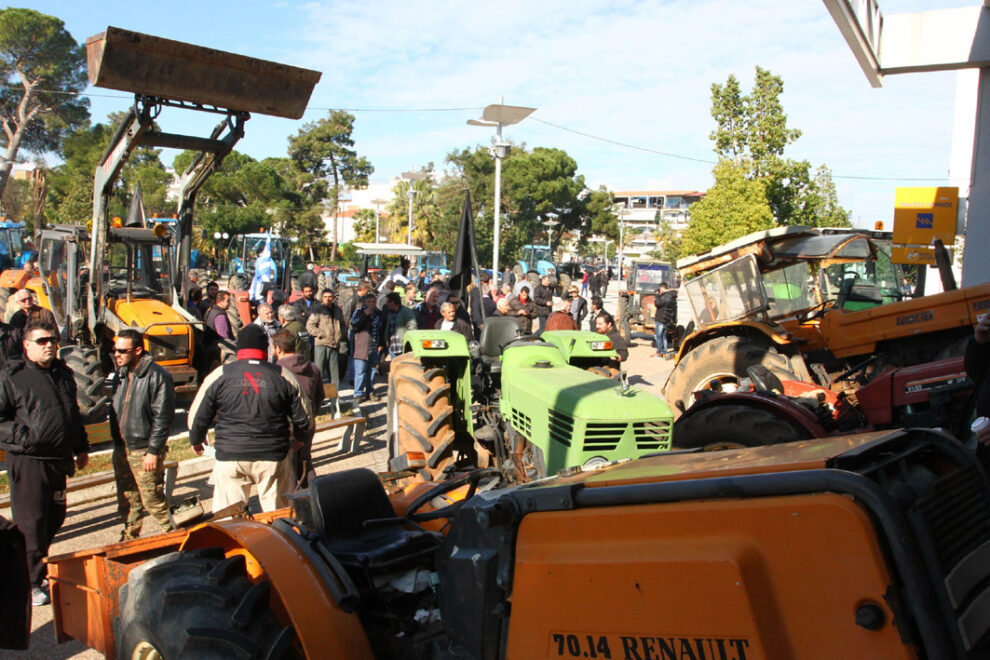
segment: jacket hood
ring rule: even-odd
[[[302,374],[310,363],[306,358],[297,353],[293,353],[282,358],[277,363],[278,365],[284,367],[293,373]]]

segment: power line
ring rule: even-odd
[[[717,161],[668,152],[603,137],[530,116],[528,119],[560,130],[605,143],[641,152],[710,165],[715,165]],[[411,108],[349,108],[315,107],[309,106],[304,112],[341,110],[347,112],[388,113],[459,112],[483,110],[483,107]],[[888,177],[861,175],[842,175],[833,173],[830,178],[835,179],[870,181],[885,181],[944,182],[951,181],[951,177]],[[133,98],[129,95],[101,94],[90,92],[72,92],[60,90],[37,89],[38,92],[76,96],[123,99],[128,100]],[[8,85],[17,86],[17,83],[7,82]]]
[[[568,132],[599,141],[638,151],[684,160],[714,165],[718,161],[697,158],[658,150],[615,140],[580,131],[531,116],[528,119]],[[845,175],[831,174],[831,178],[836,179],[879,181],[903,181],[936,182],[951,181],[949,177],[930,178],[920,177],[887,177],[856,175]]]

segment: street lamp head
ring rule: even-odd
[[[214,232],[213,237],[215,240],[219,240],[222,238],[222,234],[219,232]]]

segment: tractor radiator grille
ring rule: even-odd
[[[574,422],[573,418],[565,414],[550,409],[548,413],[549,421],[549,432],[550,438],[568,447],[570,446],[574,428]]]
[[[517,409],[512,409],[512,425],[514,429],[528,440],[532,437],[531,426],[531,419],[526,415]]]
[[[982,495],[982,488],[978,476],[973,469],[956,471],[940,478],[933,483],[929,494],[918,501],[918,509],[928,528],[941,570],[947,574],[958,562],[975,548],[990,538],[990,512]]]
[[[615,449],[622,438],[628,427],[628,423],[606,423],[588,422],[585,430],[584,451],[611,451]]]
[[[669,449],[670,445],[671,425],[670,421],[651,421],[647,422],[635,422],[633,426],[637,449],[640,450],[648,450]]]
[[[189,355],[189,335],[185,333],[181,334],[167,335],[146,335],[146,339],[148,343],[149,351],[155,361],[175,360],[182,359],[188,359]]]

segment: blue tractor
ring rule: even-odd
[[[527,245],[522,247],[522,258],[514,265],[513,269],[516,276],[516,281],[527,278],[534,287],[543,276],[549,275],[551,279],[551,286],[559,295],[568,288],[571,282],[571,278],[568,274],[561,272],[557,265],[553,260],[553,252],[551,247],[546,245]]]

